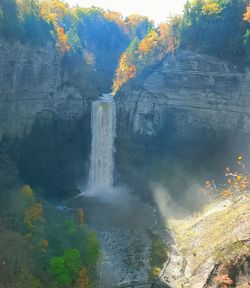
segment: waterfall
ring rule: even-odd
[[[114,163],[114,144],[115,134],[116,114],[116,110],[115,103],[111,94],[105,94],[98,100],[92,103],[91,119],[92,137],[91,149],[90,166],[88,189],[90,192],[94,192],[98,190],[104,190],[109,188],[113,186]]]

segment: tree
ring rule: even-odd
[[[90,267],[91,268],[95,267],[99,254],[99,247],[100,249],[98,238],[97,240],[96,233],[94,232],[90,232],[86,235],[85,244],[85,248],[84,246],[85,252],[84,259],[86,262],[84,263],[86,267]]]
[[[79,208],[77,212],[78,220],[80,225],[83,225],[84,221],[84,215],[85,217],[84,212],[85,211],[81,208]]]
[[[43,212],[42,205],[41,203],[35,203],[35,204],[28,208],[26,212],[25,213],[25,217],[24,222],[26,226],[30,229],[32,229],[35,222],[39,222],[42,224],[44,224]]]
[[[184,48],[198,51],[200,53],[204,53],[208,54],[237,63],[243,64],[246,63],[247,50],[246,39],[247,25],[243,20],[243,15],[247,7],[247,0],[196,0],[194,1],[188,1],[185,7],[183,16],[179,30],[180,46]]]
[[[153,22],[148,19],[147,17],[140,15],[136,14],[132,14],[125,19],[127,30],[132,38],[136,37],[140,40],[142,40],[148,32],[149,31],[153,28]]]
[[[22,194],[26,197],[31,199],[34,200],[34,192],[29,185],[24,185],[26,186],[23,186],[22,190]]]
[[[64,255],[59,257],[54,257],[50,259],[49,266],[50,273],[54,276],[59,285],[63,286],[64,287],[73,282],[77,277],[78,276],[81,265],[80,255],[80,251],[77,249],[67,249],[69,250],[65,250]]]
[[[225,172],[226,182],[223,186],[224,187],[218,187],[214,181],[206,181],[205,188],[207,189],[205,190],[209,196],[213,194],[218,195],[218,194],[222,196],[222,197],[229,198],[233,199],[241,195],[247,198],[248,200],[250,197],[249,193],[250,183],[250,175],[247,169],[246,165],[243,161],[243,157],[242,156],[238,156],[237,161],[236,160],[238,167],[238,171],[234,171],[228,167],[225,168]]]
[[[50,272],[55,278],[59,285],[64,286],[68,285],[71,281],[70,277],[68,274],[68,272],[65,266],[64,258],[62,257],[55,257],[51,259],[49,263],[50,268]]]
[[[106,19],[110,21],[114,22],[125,31],[127,31],[125,22],[121,13],[113,11],[105,11],[104,14],[103,14]]]
[[[74,288],[90,288],[90,281],[88,277],[88,274],[86,268],[85,269],[84,267],[80,269],[79,274],[77,281],[76,287]]]
[[[243,16],[243,19],[248,22],[250,22],[250,4],[249,4],[245,13]]]
[[[67,14],[69,12],[69,8],[68,5],[63,2],[59,0],[42,0],[40,4],[40,15],[41,17],[49,22],[51,22],[55,25],[53,26],[59,26],[61,23],[63,19]]]
[[[208,15],[219,14],[222,10],[218,3],[214,0],[208,0],[207,2],[206,0],[202,8],[202,14],[204,15]]]
[[[113,94],[115,95],[124,84],[130,79],[134,78],[136,75],[136,65],[130,62],[130,60],[126,53],[127,52],[123,53],[120,59],[117,71],[116,72],[115,79],[113,85]]]
[[[71,48],[69,44],[68,43],[68,38],[64,31],[64,28],[61,27],[57,27],[56,29],[57,33],[58,37],[57,35],[57,40],[56,47],[58,50],[59,51],[63,54],[70,51]]]
[[[124,84],[130,79],[134,78],[136,75],[137,69],[136,65],[137,61],[137,53],[139,42],[137,37],[135,37],[126,50],[121,56],[119,62],[118,66],[113,83],[113,94],[115,95]]]
[[[81,265],[80,264],[80,251],[77,249],[68,249],[70,250],[65,250],[63,258],[64,258],[64,260],[65,266],[68,272],[74,280],[78,274]]]
[[[159,39],[159,36],[156,31],[152,30],[144,37],[144,38],[140,43],[138,49],[139,53],[145,54],[150,52],[154,50],[157,47]]]
[[[68,42],[68,38],[65,32],[63,25],[63,20],[68,13],[69,15],[70,11],[69,6],[65,3],[59,0],[43,0],[40,4],[40,16],[44,19],[49,23],[51,22],[53,24],[55,31],[56,32],[54,36],[56,39],[56,49],[63,54],[68,52],[72,49],[71,48]]]

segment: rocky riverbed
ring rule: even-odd
[[[154,207],[140,201],[137,197],[126,194],[118,193],[118,195],[111,197],[99,197],[81,196],[74,198],[67,202],[67,205],[75,209],[82,207],[86,216],[85,221],[90,228],[95,230],[101,243],[102,257],[100,268],[100,272],[99,287],[103,288],[120,287],[159,287],[153,286],[155,281],[149,278],[150,266],[149,256],[152,238],[152,231],[156,228],[157,220],[156,211]],[[163,287],[169,287],[166,285],[162,282]]]

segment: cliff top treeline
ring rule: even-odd
[[[199,0],[187,1],[182,16],[175,16],[156,26],[149,18],[139,15],[131,15],[125,18],[120,13],[95,7],[88,8],[78,7],[70,7],[65,1],[57,0],[0,0],[0,35],[9,41],[18,40],[24,42],[29,42],[35,45],[44,46],[49,42],[53,43],[55,47],[61,55],[76,53],[82,53],[86,63],[100,72],[105,73],[112,78],[116,69],[116,74],[113,84],[114,94],[118,91],[122,85],[135,76],[146,67],[162,60],[167,53],[174,52],[177,48],[190,49],[197,52],[212,55],[241,65],[248,63],[250,52],[250,5],[249,0]]]
[[[187,2],[184,8],[182,16],[174,16],[158,26],[150,30],[140,42],[135,37],[125,52],[121,56],[115,79],[113,88],[115,93],[119,90],[122,85],[149,66],[163,60],[167,53],[175,52],[178,48],[191,50],[198,53],[211,55],[238,65],[245,66],[249,64],[250,48],[250,7],[249,0],[195,0]]]
[[[103,79],[102,83],[106,82],[109,90],[112,83],[112,79],[116,69],[120,55],[126,49],[130,42],[134,37],[143,38],[147,32],[153,25],[151,21],[146,17],[138,15],[132,15],[124,19],[119,13],[108,11],[94,7],[89,8],[75,7],[70,7],[66,2],[58,0],[0,0],[0,33],[1,37],[9,41],[18,41],[22,43],[28,43],[35,46],[44,47],[49,44],[54,46],[58,53],[67,58],[73,59],[77,55],[79,63],[84,61],[83,65],[87,67],[86,71],[95,71]]]

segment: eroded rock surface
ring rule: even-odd
[[[152,67],[142,75],[128,82],[116,96],[117,106],[117,169],[122,180],[132,185],[135,191],[143,191],[143,196],[151,197],[152,190],[150,186],[151,182],[164,183],[172,195],[181,197],[189,187],[191,178],[211,177],[213,179],[218,176],[227,161],[231,161],[239,153],[249,155],[250,117],[250,72],[247,68],[243,70],[229,63],[204,55],[199,55],[189,51],[178,50],[175,54],[168,55],[163,62],[156,67]],[[142,179],[139,184],[137,179]],[[179,178],[174,181],[175,177]]]
[[[86,108],[83,98],[79,90],[75,87],[67,85],[67,71],[62,71],[62,59],[51,45],[42,48],[34,47],[27,44],[22,44],[18,42],[10,43],[0,40],[0,47],[0,119],[1,123],[0,130],[0,138],[5,134],[11,137],[21,137],[30,132],[33,124],[38,117],[49,119],[55,115],[62,118],[67,119],[78,118],[82,116]]]
[[[169,129],[181,136],[187,136],[191,128],[193,133],[201,128],[221,130],[233,130],[237,129],[244,132],[250,132],[250,70],[241,71],[233,65],[211,57],[199,55],[188,51],[183,51],[179,50],[176,54],[169,55],[162,64],[149,73],[147,77],[139,78],[129,84],[121,91],[117,97],[118,108],[120,119],[118,125],[131,129],[131,132],[152,137]]]

